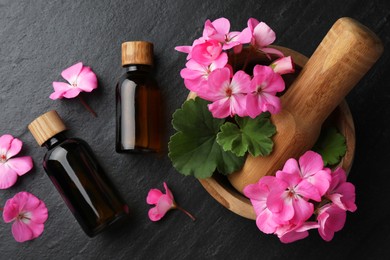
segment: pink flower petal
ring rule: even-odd
[[[222,18],[217,19],[212,22],[212,24],[219,35],[220,34],[224,35],[229,33],[230,29],[230,23],[228,19],[222,17]]]
[[[167,182],[163,182],[163,185],[165,189],[166,194],[168,197],[168,198],[172,200],[172,204],[174,200],[174,198],[172,192],[171,192],[166,183]]]
[[[86,66],[84,67],[83,67],[78,77],[77,78],[77,87],[86,92],[90,92],[95,89],[97,88],[98,84],[97,78],[95,73],[90,69],[91,68]]]
[[[229,98],[226,97],[226,98],[215,101],[211,104],[207,105],[209,110],[212,114],[214,118],[225,118],[229,116],[231,111],[230,110],[230,105]]]
[[[332,178],[331,183],[329,189],[329,190],[333,191],[337,186],[341,185],[341,184],[346,182],[347,176],[344,170],[340,167],[338,167],[331,175]]]
[[[197,62],[202,64],[207,65],[211,64],[214,60],[218,58],[221,53],[222,49],[222,46],[218,41],[212,40],[193,46],[191,54],[192,54],[192,58]]]
[[[275,33],[266,23],[262,22],[258,23],[260,24],[257,24],[253,31],[253,35],[255,39],[256,43],[256,46],[260,47],[264,47],[269,45],[273,43],[275,41],[276,37]]]
[[[16,183],[18,175],[16,171],[9,167],[10,166],[6,163],[0,163],[0,189],[6,189],[12,186]]]
[[[212,71],[218,68],[222,68],[226,66],[228,61],[228,57],[227,53],[223,52],[218,57],[218,58],[213,61],[210,66],[210,70]]]
[[[217,69],[212,72],[209,76],[208,81],[209,90],[207,94],[205,92],[206,96],[205,99],[211,101],[215,101],[226,98],[227,97],[226,90],[230,85],[230,70],[227,68],[223,68],[221,69]]]
[[[254,30],[256,26],[260,23],[257,19],[253,18],[249,18],[247,23],[248,27],[249,30],[253,33]]]
[[[269,191],[270,190],[266,188],[264,184],[263,186],[264,188],[257,183],[255,184],[251,184],[246,186],[243,191],[245,196],[251,199],[256,200],[262,200],[266,199],[266,195],[268,195]],[[267,177],[273,177],[271,176],[264,176]]]
[[[17,242],[23,242],[34,239],[34,234],[30,227],[22,221],[18,220],[17,220],[13,223],[12,228],[12,233],[14,237]]]
[[[299,163],[301,170],[303,179],[304,178],[306,178],[317,173],[319,171],[323,169],[324,165],[321,155],[315,152],[311,151],[308,151],[299,158]]]
[[[232,93],[234,94],[239,93],[246,93],[250,91],[251,78],[248,74],[243,71],[237,71],[234,75],[231,82]]]
[[[12,135],[7,134],[0,136],[0,156],[3,155],[7,155],[8,152],[10,148],[12,142],[14,138]]]
[[[24,156],[22,157],[12,158],[7,161],[6,163],[8,166],[10,168],[16,172],[19,176],[21,176],[28,172],[32,169],[33,165],[33,162],[31,157],[29,156]]]
[[[38,237],[43,233],[44,229],[44,224],[32,222],[31,223],[28,227],[29,227],[33,234],[33,238],[31,239],[34,239]]]
[[[292,202],[292,203],[294,210],[294,216],[291,220],[291,223],[297,224],[298,225],[303,223],[310,218],[314,211],[314,207],[313,204],[308,202],[301,198],[297,199],[293,199]]]
[[[22,147],[22,141],[16,138],[13,138],[10,144],[9,150],[8,150],[6,154],[6,158],[8,159],[16,155],[21,151]]]
[[[318,191],[320,196],[322,196],[328,191],[330,182],[331,180],[331,176],[329,172],[325,170],[320,170],[322,171],[319,171],[315,174],[305,179],[314,186]]]
[[[33,210],[31,211],[31,215],[30,217],[32,222],[38,224],[43,224],[48,218],[48,211],[46,206],[44,202],[43,201],[39,201],[39,205]],[[34,231],[33,229],[34,233],[37,233]]]
[[[260,98],[261,101],[259,101],[263,104],[262,111],[268,111],[272,114],[276,114],[280,112],[281,108],[281,102],[279,98],[273,95],[271,95],[267,93],[263,93]]]
[[[304,179],[295,187],[295,190],[298,194],[306,199],[311,199],[315,201],[320,202],[321,200],[321,196],[317,188],[311,184],[311,183]]]
[[[282,172],[299,175],[300,174],[300,170],[298,164],[298,162],[293,158],[291,158],[287,160],[283,168]]]
[[[252,33],[249,27],[245,28],[237,37],[238,39],[236,40],[242,44],[245,44],[250,43],[252,37]]]
[[[54,100],[63,98],[64,94],[70,89],[73,88],[68,83],[60,82],[53,82],[52,85],[53,83],[54,92],[50,95],[50,99]]]
[[[259,99],[257,95],[249,94],[247,95],[246,96],[246,111],[248,115],[252,118],[254,118],[261,114],[263,112],[262,108],[261,99]]]
[[[163,194],[160,190],[156,189],[151,189],[148,194],[146,200],[147,203],[151,205],[153,205],[157,204],[157,203],[159,199]]]
[[[73,98],[77,96],[81,91],[81,89],[77,88],[73,88],[71,89],[70,89],[62,95],[64,96],[62,97],[69,98]]]
[[[273,213],[270,211],[271,210],[265,209],[257,216],[256,220],[256,224],[259,229],[263,232],[267,234],[271,234],[274,233],[278,225],[279,225],[274,219]]]
[[[14,202],[12,202],[14,201],[10,199],[8,200],[7,200],[3,210],[3,218],[4,222],[8,223],[14,221],[18,216],[20,211],[19,210],[19,205]]]
[[[276,217],[282,221],[287,221],[291,220],[294,215],[294,209],[293,207],[291,198],[284,198],[283,195],[285,194],[277,192],[273,192],[271,191],[267,199],[267,206],[270,211],[278,215]]]
[[[190,53],[192,49],[192,46],[176,46],[174,49],[177,51],[185,53]]]
[[[61,73],[62,77],[66,80],[71,84],[75,82],[78,76],[82,70],[83,66],[83,63],[81,62],[79,62],[66,69]]]
[[[232,95],[230,98],[230,116],[239,115],[237,116],[243,117],[248,116],[246,109],[246,95],[242,94],[235,94],[237,95]]]

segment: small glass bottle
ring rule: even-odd
[[[56,111],[50,111],[35,119],[28,127],[30,131],[40,146],[45,146],[48,150],[44,157],[43,166],[47,174],[61,195],[63,199],[87,235],[92,237],[121,219],[125,219],[128,214],[128,207],[119,196],[96,159],[90,147],[85,141],[75,138],[67,138],[64,133],[66,127],[59,116]]]
[[[156,81],[152,75],[153,57],[153,43],[142,41],[131,41],[122,43],[122,66],[126,68],[126,72],[119,80],[116,87],[116,150],[118,153],[135,152],[157,152],[160,148],[161,129],[160,124],[161,116],[160,93]]]

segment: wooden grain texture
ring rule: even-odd
[[[227,209],[243,217],[254,220],[257,218],[250,200],[230,185],[225,176],[215,175],[209,178],[199,180],[202,185],[211,196]],[[331,114],[326,120],[325,124],[334,126],[345,136],[346,140],[347,150],[345,155],[339,164],[348,174],[351,168],[354,156],[355,146],[355,130],[352,116],[347,103],[344,99],[340,104]],[[295,51],[285,47],[277,46],[271,46],[283,52],[287,56],[292,56],[295,64],[299,67],[304,67],[308,60],[307,57]],[[251,62],[263,63],[267,61],[267,58],[263,55],[257,53],[251,58]],[[244,48],[243,53],[237,60],[237,63],[243,63],[248,50]],[[188,99],[197,97],[195,93],[190,92]],[[248,160],[253,160],[253,157],[248,157]],[[293,79],[298,75],[295,72]]]
[[[123,42],[121,45],[122,51],[122,66],[131,65],[153,65],[154,58],[153,55],[153,44],[149,42],[143,41],[131,41],[127,42]]]
[[[383,51],[382,43],[377,36],[366,27],[351,18],[341,18],[334,24],[325,37],[290,88],[281,99],[283,110],[271,118],[277,129],[277,133],[274,137],[274,150],[268,157],[253,157],[249,155],[243,168],[239,171],[232,174],[228,177],[232,185],[241,192],[249,184],[255,183],[263,176],[275,174],[289,158],[297,158],[312,147],[319,136],[322,124],[329,115],[349,92],[366,73],[381,55]]]

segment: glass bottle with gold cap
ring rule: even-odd
[[[160,124],[161,117],[160,94],[156,81],[152,75],[153,57],[153,43],[142,41],[131,41],[122,43],[122,66],[126,68],[126,73],[120,78],[116,88],[116,151],[120,153],[129,152],[155,152],[159,151],[160,147],[161,129]]]
[[[92,237],[99,233],[116,222],[121,219],[125,219],[128,213],[128,207],[119,196],[96,159],[90,147],[85,141],[75,138],[67,138],[64,133],[66,127],[56,111],[50,111],[35,119],[28,127],[30,131],[40,146],[45,146],[48,150],[44,157],[43,166],[47,174],[61,195],[67,205],[87,235]]]

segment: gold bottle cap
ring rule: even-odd
[[[130,42],[125,42],[121,44],[122,50],[122,66],[131,65],[131,64],[146,65],[153,65],[153,44],[149,42],[143,41],[128,41]]]
[[[32,122],[28,126],[28,128],[35,139],[41,147],[44,143],[55,135],[68,129],[67,128],[58,114],[54,109],[44,114],[37,118]]]

